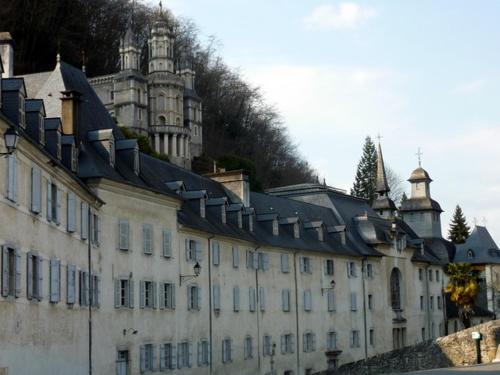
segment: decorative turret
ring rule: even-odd
[[[151,30],[150,37],[148,40],[149,60],[149,73],[158,72],[166,72],[174,73],[174,39],[172,30],[168,24],[160,1],[160,8],[155,21]]]
[[[420,158],[419,160],[419,167],[412,172],[408,180],[411,184],[411,194],[410,198],[403,202],[400,210],[402,217],[419,236],[425,238],[442,238],[440,215],[443,211],[438,202],[431,199],[430,188],[431,179],[427,171],[422,168]]]
[[[128,70],[133,70],[140,71],[140,51],[135,40],[131,25],[130,24],[124,36],[120,41],[119,54],[120,52],[120,65],[121,71]]]
[[[395,204],[389,196],[390,189],[388,185],[382,152],[380,142],[378,143],[377,160],[377,168],[376,189],[377,195],[375,199],[372,204],[372,208],[381,216],[385,218],[391,217],[396,209]]]

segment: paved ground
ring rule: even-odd
[[[469,374],[490,375],[500,375],[500,363],[493,363],[495,364],[480,365],[464,367],[456,368],[439,369],[413,372],[403,374],[405,375],[450,375],[454,374],[463,375]]]

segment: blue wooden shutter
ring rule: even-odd
[[[121,307],[121,280],[119,279],[115,279],[114,284],[114,302],[115,308],[117,308]]]
[[[220,310],[221,306],[220,295],[220,285],[218,284],[214,284],[213,287],[213,297],[214,305],[213,303],[214,310]]]
[[[265,291],[263,287],[260,287],[259,290],[259,299],[260,309],[263,313],[265,310]]]
[[[118,229],[119,249],[122,250],[128,250],[129,248],[129,223],[127,219],[120,219],[118,225]]]
[[[37,256],[37,270],[38,274],[37,287],[37,297],[39,301],[42,299],[43,293],[43,260],[41,256]]]
[[[264,271],[270,270],[269,269],[269,254],[265,253],[263,255],[263,267]]]
[[[49,300],[51,303],[55,303],[59,302],[59,277],[60,279],[59,270],[59,263],[57,259],[53,258],[52,257],[49,261],[50,275],[49,283],[50,287],[50,291]]]
[[[152,282],[152,286],[153,300],[153,308],[156,309],[158,308],[158,294],[157,287],[158,283],[156,282]]]
[[[15,271],[15,287],[14,285],[15,291],[15,296],[16,298],[20,296],[21,294],[21,253],[19,248],[17,248],[13,251],[15,251],[15,261],[14,265]]]
[[[202,260],[202,256],[201,243],[199,241],[195,241],[195,259],[196,261],[200,261]]]
[[[46,216],[48,221],[52,221],[52,198],[53,200],[52,193],[52,185],[50,180],[47,180],[46,189]]]
[[[201,288],[197,286],[196,285],[197,295],[197,310],[200,310],[201,308],[201,299],[202,297],[201,292]]]
[[[68,193],[67,202],[67,228],[68,232],[75,232],[76,230],[76,197],[75,193],[71,192]]]
[[[146,370],[146,354],[145,345],[141,345],[140,348],[140,369],[141,373],[144,373]]]
[[[145,306],[145,283],[142,279],[140,282],[140,308],[144,308]]]
[[[157,345],[153,345],[152,343],[151,348],[151,352],[152,350],[151,356],[152,364],[151,369],[153,372],[157,370],[158,366],[157,347]]]
[[[35,166],[32,169],[32,178],[31,201],[31,208],[32,212],[37,213],[41,213],[41,171],[39,167]]]
[[[28,252],[27,257],[27,298],[30,300],[37,296],[33,296],[33,254],[32,252]]]
[[[176,345],[172,344],[171,347],[171,360],[170,369],[176,369],[177,367],[177,349]]]
[[[175,309],[176,305],[176,301],[175,288],[176,288],[174,283],[173,283],[169,285],[171,285],[171,308],[174,309]]]
[[[190,367],[191,369],[193,362],[193,348],[191,343],[188,343],[188,367]]]
[[[163,232],[163,256],[166,257],[171,257],[172,255],[171,237],[171,233],[169,229],[164,229]]]
[[[203,356],[202,349],[203,345],[202,344],[203,342],[201,341],[197,343],[197,361],[198,367],[201,367],[203,364]]]
[[[129,279],[129,288],[128,293],[129,291],[128,302],[128,306],[129,308],[133,308],[134,306],[134,281],[131,279]]]
[[[330,312],[335,310],[334,292],[333,290],[328,290],[327,297],[327,301],[328,311],[330,311]]]
[[[89,207],[88,203],[82,201],[81,206],[81,237],[84,241],[88,238],[89,224],[88,219],[89,211]]]
[[[7,175],[8,173],[7,190],[7,198],[10,200],[15,202],[17,199],[17,161],[15,155],[8,155],[7,158],[8,164],[8,168]]]
[[[235,246],[232,247],[233,262],[233,266],[234,268],[238,268],[239,266],[239,251],[237,247]]]
[[[190,310],[195,306],[192,306],[192,286],[188,285],[187,288],[187,309]]]
[[[191,261],[194,257],[192,253],[192,250],[190,246],[190,239],[186,239],[185,242],[186,257],[186,261]]]
[[[159,288],[159,309],[164,309],[166,304],[165,296],[165,292],[167,284],[163,282],[159,283],[160,287]]]
[[[240,310],[240,291],[238,286],[235,286],[233,289],[233,309],[236,313],[237,312]]]
[[[9,250],[6,246],[2,246],[2,296],[7,297],[9,293]],[[29,283],[29,277],[28,279],[28,285]],[[29,268],[29,264],[28,262],[28,266]]]
[[[67,303],[70,304],[74,304],[76,301],[76,266],[74,265],[68,265],[67,268]]]
[[[56,189],[56,214],[55,221],[58,226],[61,222],[61,206],[62,192],[60,189]]]
[[[165,364],[165,349],[166,345],[164,344],[160,344],[159,347],[160,360],[159,363],[159,369],[160,371],[164,371],[166,369]]]
[[[220,244],[217,242],[213,242],[212,245],[212,255],[213,265],[214,265],[218,266],[220,263]]]
[[[352,293],[351,294],[351,309],[352,311],[356,311],[357,310],[356,295],[354,292]]]

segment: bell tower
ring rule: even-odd
[[[156,72],[167,72],[174,73],[175,69],[174,60],[174,39],[172,30],[168,24],[160,1],[160,6],[156,21],[154,23],[148,41],[148,64],[149,62],[148,71],[150,74]]]

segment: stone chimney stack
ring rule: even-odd
[[[2,78],[10,78],[14,76],[14,40],[9,32],[0,32],[0,53],[4,70],[2,74]]]
[[[241,200],[245,207],[250,207],[250,188],[249,184],[248,177],[243,170],[235,170],[231,171],[219,170],[218,172],[211,174],[205,175],[208,177],[222,184],[225,188],[231,192]]]
[[[79,133],[80,112],[79,110],[81,93],[77,91],[73,90],[69,90],[61,92],[62,95],[61,100],[62,102],[61,109],[62,131],[63,135],[70,135],[74,136],[78,146],[80,140]]]

